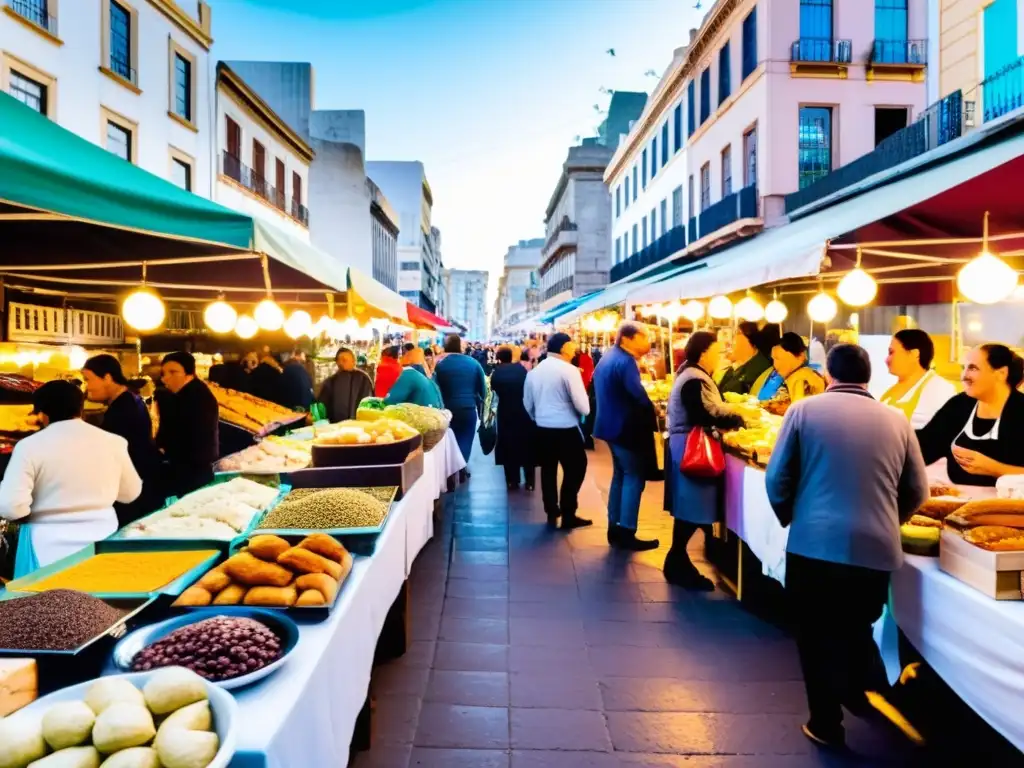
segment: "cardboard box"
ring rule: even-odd
[[[995,552],[978,547],[964,540],[957,531],[946,528],[941,534],[939,563],[941,570],[996,600],[1022,600],[1022,573],[1024,569],[1024,552]]]

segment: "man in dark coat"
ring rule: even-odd
[[[282,368],[277,359],[271,353],[266,353],[249,377],[249,394],[257,398],[283,405],[282,379],[283,375]]]
[[[324,404],[328,421],[334,423],[355,418],[359,402],[364,398],[373,396],[373,384],[366,373],[357,369],[355,356],[352,350],[343,347],[339,349],[336,355],[337,372],[324,381],[319,392],[318,400]]]
[[[162,359],[162,380],[166,388],[158,397],[159,423],[156,441],[167,463],[166,494],[181,497],[210,483],[214,478],[213,465],[219,457],[219,405],[208,386],[197,377],[195,358],[187,352],[173,352]]]
[[[286,407],[301,410],[308,411],[313,399],[313,387],[312,380],[306,366],[306,354],[304,350],[295,349],[288,360],[284,365],[280,380],[280,404]]]
[[[523,403],[525,382],[528,373],[525,367],[512,362],[512,348],[503,346],[497,350],[497,365],[491,377],[491,388],[498,396],[497,419],[497,443],[495,451],[495,460],[497,465],[503,466],[507,485],[510,490],[518,489],[520,482],[520,468],[525,479],[525,488],[531,492],[535,485],[535,462],[531,445],[535,439],[535,426],[526,411]]]
[[[647,466],[656,426],[656,417],[653,405],[642,384],[637,360],[650,350],[650,342],[643,325],[626,321],[620,326],[615,345],[602,358],[595,369],[593,382],[597,403],[594,437],[608,442],[612,456],[613,474],[609,489],[608,508],[609,525],[607,542],[614,547],[637,551],[656,549],[659,545],[658,540],[643,540],[636,537],[640,505],[648,470]]]
[[[487,394],[487,381],[482,366],[470,356],[462,353],[462,340],[458,335],[452,334],[445,339],[445,356],[435,367],[434,380],[440,389],[445,407],[452,412],[450,427],[455,435],[463,457],[468,463],[471,453],[476,432],[478,416]],[[470,476],[468,470],[464,470],[465,476]]]

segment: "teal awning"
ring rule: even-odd
[[[593,291],[593,292],[577,297],[568,300],[541,314],[537,319],[538,322],[545,323],[550,323],[559,317],[571,311],[581,304],[601,292],[599,291]]]

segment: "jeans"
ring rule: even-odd
[[[608,517],[609,527],[617,526],[635,531],[637,527],[642,494],[646,484],[646,467],[643,454],[614,444],[609,444],[612,456],[613,470],[608,499]]]
[[[538,427],[537,439],[541,470],[542,499],[545,512],[549,518],[561,516],[564,520],[574,518],[578,507],[578,493],[586,476],[587,462],[582,433],[578,427],[560,428],[550,428]],[[560,492],[557,483],[558,465],[562,466],[563,478]]]

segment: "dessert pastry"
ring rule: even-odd
[[[253,587],[261,586],[284,587],[290,583],[294,577],[293,573],[286,568],[275,563],[268,563],[254,556],[248,552],[240,552],[227,560],[224,567],[229,576],[236,582]]]
[[[978,547],[993,551],[1024,551],[1024,530],[998,525],[985,525],[968,530],[964,534],[964,539]]]
[[[243,601],[244,605],[276,607],[290,607],[296,603],[298,595],[295,586],[278,587],[259,586],[248,589]]]
[[[316,533],[308,536],[301,541],[298,546],[316,553],[335,562],[341,562],[343,557],[346,553],[344,546],[334,538],[326,534]]]
[[[248,543],[248,551],[256,557],[269,562],[275,562],[281,554],[288,550],[291,546],[286,540],[280,537],[272,535],[256,535],[251,538]]]
[[[278,563],[300,573],[325,573],[336,579],[341,577],[341,567],[338,563],[321,556],[309,550],[298,547],[292,547],[278,557]]]

